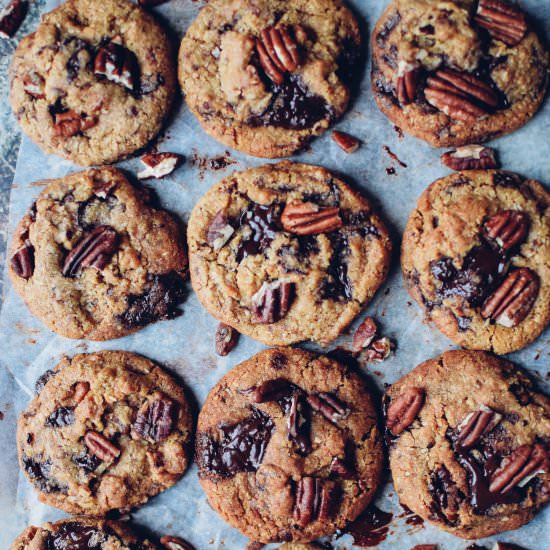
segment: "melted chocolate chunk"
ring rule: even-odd
[[[366,211],[362,211],[354,213],[348,210],[341,210],[340,215],[345,226],[355,233],[359,233],[363,237],[373,236],[379,238],[380,234],[376,226],[373,225],[370,220],[371,216],[371,213]]]
[[[362,72],[357,68],[361,66],[361,49],[351,38],[345,38],[342,44],[342,50],[337,60],[338,69],[336,70],[337,77],[349,86],[354,87],[358,84]]]
[[[70,522],[62,525],[54,532],[49,533],[48,537],[45,542],[45,550],[102,550],[103,544],[107,539],[107,534],[93,527],[83,525],[77,522]]]
[[[333,252],[327,271],[327,276],[323,282],[320,289],[320,295],[322,299],[328,299],[338,301],[350,301],[353,296],[352,282],[348,279],[346,258],[349,253],[349,249],[347,237],[340,233],[336,232],[327,235],[332,244]]]
[[[89,453],[86,447],[81,454],[72,457],[72,461],[78,466],[89,472],[94,472],[97,468],[103,461],[98,457]]]
[[[73,424],[75,419],[74,414],[74,407],[60,407],[53,411],[45,421],[45,427],[51,427],[58,428],[66,426]]]
[[[249,417],[236,424],[219,426],[218,430],[221,436],[218,441],[205,433],[199,434],[197,441],[197,460],[201,476],[210,475],[219,476],[223,478],[231,477],[240,472],[249,472],[256,471],[262,462],[265,451],[274,430],[274,425],[272,420],[268,415],[257,409],[253,408],[252,413]]]
[[[353,537],[355,545],[363,548],[377,546],[385,539],[389,529],[389,525],[393,518],[393,513],[383,511],[373,505],[366,510],[354,521],[348,525],[344,533],[348,533]]]
[[[37,395],[40,394],[47,382],[57,374],[57,372],[51,369],[50,369],[46,371],[36,380],[35,385],[35,392]]]
[[[266,206],[254,203],[240,215],[239,226],[244,229],[245,233],[249,233],[249,236],[243,237],[239,245],[236,256],[238,262],[240,262],[249,255],[253,255],[261,253],[268,247],[274,239],[279,229],[279,207],[274,205]]]
[[[80,52],[84,50],[90,53],[90,59],[92,55],[92,46],[80,38],[73,36],[66,38],[62,45],[69,48],[74,52],[69,58],[66,65],[67,77],[67,81],[70,83],[74,81],[78,76],[79,72],[84,68],[80,63]]]
[[[322,193],[315,192],[309,193],[304,193],[303,198],[303,202],[312,202],[320,206],[329,207],[333,207],[340,206],[341,194],[340,190],[337,184],[332,179],[327,182],[330,190]]]
[[[44,461],[27,456],[23,456],[23,462],[24,468],[32,482],[41,492],[48,493],[59,492],[66,493],[67,487],[60,484],[55,480],[50,477],[50,472],[52,463],[49,459]]]
[[[465,498],[462,492],[458,490],[447,468],[442,464],[436,471],[432,473],[428,487],[433,499],[430,509],[433,514],[440,518],[446,523],[450,525],[454,524],[458,516],[457,512],[459,502]]]

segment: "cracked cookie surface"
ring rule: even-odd
[[[100,8],[95,0],[69,0],[45,16],[36,31],[21,41],[15,53],[11,69],[11,101],[14,113],[25,132],[47,153],[54,153],[84,166],[114,162],[145,146],[159,131],[169,111],[176,90],[176,70],[167,36],[152,16],[128,0],[104,0]]]
[[[427,316],[444,334],[463,347],[491,351],[502,354],[521,349],[536,339],[550,322],[550,196],[541,184],[513,173],[495,170],[472,170],[452,174],[436,181],[422,194],[407,223],[403,237],[401,262],[406,285],[411,295],[423,308]]]
[[[192,422],[189,406],[182,390],[172,377],[149,360],[129,352],[107,351],[64,358],[54,370],[48,371],[37,381],[37,395],[20,416],[17,437],[20,467],[38,493],[40,501],[72,513],[102,515],[111,510],[128,510],[144,503],[151,497],[172,486],[184,474],[189,462]]]
[[[145,550],[156,550],[157,546],[147,540],[140,540],[125,523],[98,518],[82,517],[74,517],[53,523],[46,523],[39,527],[33,526],[27,528],[13,543],[9,550],[40,550],[85,548],[89,550],[133,550],[137,548]]]
[[[304,542],[332,533],[357,517],[372,499],[379,483],[383,460],[381,438],[377,423],[377,414],[368,388],[360,377],[333,360],[297,349],[280,348],[266,350],[234,368],[211,390],[199,415],[196,444],[196,459],[201,483],[213,508],[229,523],[251,539],[261,542],[287,541]]]
[[[236,173],[224,179],[205,194],[194,208],[189,221],[188,238],[192,284],[202,304],[213,316],[244,334],[270,345],[286,345],[305,340],[312,340],[325,344],[336,338],[359,313],[385,279],[390,261],[391,243],[385,226],[369,202],[329,172],[320,167],[288,162],[283,162]]]
[[[177,305],[183,301],[187,261],[181,227],[169,213],[152,207],[147,189],[132,186],[121,171],[111,168],[104,168],[75,173],[60,179],[43,181],[45,188],[15,230],[11,246],[9,271],[13,285],[33,313],[52,330],[66,337],[103,340],[124,336],[156,320],[172,318],[179,313]]]
[[[384,399],[388,432],[390,465],[394,486],[401,502],[421,517],[460,537],[474,539],[517,528],[531,520],[535,513],[550,500],[550,399],[536,391],[529,379],[511,363],[483,352],[469,351],[451,351],[423,363],[390,387]],[[412,394],[422,395],[421,406],[410,416]],[[394,429],[399,419],[403,420],[398,430]]]
[[[183,39],[179,55],[179,80],[189,106],[207,133],[228,146],[252,155],[271,158],[287,156],[301,148],[314,136],[319,135],[345,111],[358,69],[359,54],[361,41],[358,26],[352,13],[338,0],[294,0],[290,2],[281,0],[214,0],[203,8]]]
[[[389,119],[407,132],[435,146],[456,146],[488,140],[513,131],[525,124],[536,112],[543,100],[547,87],[550,62],[549,55],[525,14],[505,0],[448,0],[441,2],[430,0],[395,0],[388,7],[377,23],[372,34],[373,67],[372,72],[372,88],[378,106]]]

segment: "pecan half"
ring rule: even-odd
[[[491,477],[489,488],[490,492],[506,493],[517,486],[523,486],[531,479],[538,474],[549,471],[550,463],[550,459],[546,450],[542,444],[536,444],[533,446],[527,445],[523,445],[519,447],[510,455],[504,458],[500,465]]]
[[[222,209],[217,212],[207,230],[207,241],[209,245],[213,247],[215,251],[218,251],[229,241],[235,230],[228,222],[225,209]]]
[[[72,137],[97,125],[98,121],[97,117],[93,116],[88,116],[84,114],[79,114],[71,109],[54,115],[53,134],[56,137]]]
[[[167,438],[173,430],[177,408],[175,403],[169,399],[165,398],[161,398],[147,405],[144,410],[140,410],[132,427],[140,436],[146,439],[151,439],[157,442],[161,441]]]
[[[522,242],[526,238],[529,228],[529,218],[524,212],[513,210],[507,210],[498,213],[492,216],[485,222],[484,227],[486,235],[497,242],[500,247],[505,251],[510,250]]]
[[[44,88],[45,86],[45,82],[41,75],[35,71],[31,71],[23,76],[23,87],[24,91],[32,97],[36,99],[42,99],[46,97]]]
[[[398,75],[396,83],[396,97],[401,105],[407,105],[413,102],[417,96],[417,89],[420,71],[418,67],[406,63],[401,61],[398,67]]]
[[[355,352],[359,352],[363,349],[368,347],[373,341],[377,331],[377,327],[376,323],[372,317],[366,317],[362,323],[358,327],[353,336],[352,345],[352,350]]]
[[[306,408],[303,395],[301,391],[294,391],[290,399],[290,403],[287,416],[287,425],[289,438],[295,445],[300,454],[305,455],[311,452],[310,431],[309,412]]]
[[[378,339],[371,343],[371,344],[365,352],[365,360],[368,362],[376,361],[377,362],[382,362],[390,356],[392,349],[393,345],[391,339],[388,337],[383,337]]]
[[[85,443],[91,453],[105,462],[111,462],[120,455],[120,450],[111,442],[102,435],[95,431],[90,431],[85,434],[84,441]]]
[[[0,12],[0,36],[7,38],[13,37],[21,25],[26,15],[28,7],[28,2],[25,0],[11,0]]]
[[[358,149],[360,145],[360,141],[355,137],[347,133],[336,130],[332,132],[331,137],[335,143],[337,143],[340,148],[348,154],[352,154]]]
[[[160,539],[161,545],[167,550],[195,550],[193,546],[185,540],[178,537],[170,536],[162,536]],[[166,0],[161,0],[160,2],[158,1],[154,4],[152,3],[147,5],[156,5]],[[144,0],[140,0],[140,4],[143,5]],[[152,0],[146,0],[149,2]]]
[[[463,448],[469,448],[476,444],[483,434],[491,432],[501,420],[502,415],[483,405],[478,410],[470,413],[460,422],[456,429],[456,444]]]
[[[490,169],[497,168],[498,166],[494,149],[475,144],[473,145],[467,145],[445,153],[441,157],[441,162],[446,166],[454,170]]]
[[[531,270],[527,268],[520,268],[510,273],[504,281],[497,289],[494,293],[489,296],[483,305],[481,312],[482,317],[486,319],[489,318],[493,320],[497,323],[508,328],[515,327],[525,319],[531,310],[538,295],[540,283],[537,275]]]
[[[252,298],[252,315],[251,322],[255,324],[270,324],[278,321],[285,317],[289,310],[294,298],[295,284],[291,282],[279,281],[275,281],[270,283],[264,282],[262,286],[256,294]]]
[[[330,517],[331,497],[331,490],[320,478],[304,477],[297,482],[296,487],[296,495],[293,515],[294,519],[300,527],[304,527],[316,519],[324,520]]]
[[[234,349],[238,342],[239,338],[239,332],[232,327],[224,323],[220,323],[216,331],[215,342],[216,353],[221,356],[226,356]]]
[[[34,248],[28,239],[26,240],[24,246],[18,249],[11,258],[10,263],[13,271],[21,278],[28,279],[33,275],[34,269]]]
[[[256,48],[260,63],[266,74],[275,84],[280,85],[284,82],[284,74],[290,72],[294,72],[300,64],[300,57],[297,44],[287,27],[282,26],[277,28],[273,27],[265,29],[260,33],[260,37],[256,42]]]
[[[406,429],[415,419],[424,403],[425,391],[421,388],[417,387],[413,387],[408,389],[402,394],[393,400],[386,413],[386,426],[393,435],[398,435]]]
[[[331,232],[341,228],[343,223],[340,217],[338,207],[323,207],[311,202],[304,202],[295,201],[287,203],[281,215],[281,224],[286,231],[299,235],[310,235]]]
[[[341,401],[332,394],[331,393],[321,392],[322,393],[308,395],[307,400],[313,410],[321,414],[330,421],[336,424],[347,417],[351,410]]]
[[[498,97],[490,85],[470,74],[449,69],[441,69],[427,79],[427,87],[425,91],[425,96],[428,102],[452,118],[458,120],[471,123],[484,116],[492,109],[498,106]]]
[[[150,153],[142,156],[140,160],[146,168],[137,174],[139,180],[153,178],[160,179],[172,173],[183,161],[183,156],[176,153],[166,152],[160,153]]]
[[[111,41],[99,48],[94,61],[94,73],[105,77],[109,80],[126,88],[133,91],[136,87],[137,75],[137,62],[134,54],[121,45]]]
[[[480,0],[475,18],[475,22],[480,26],[486,29],[492,37],[503,42],[509,46],[514,46],[521,42],[527,31],[527,23],[525,15],[519,8],[501,0]]]

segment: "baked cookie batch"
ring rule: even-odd
[[[392,253],[390,233],[371,202],[325,168],[285,161],[233,173],[211,188],[192,210],[185,240],[178,219],[158,208],[151,194],[114,167],[100,167],[40,183],[46,185],[14,232],[8,265],[13,286],[35,316],[54,332],[73,339],[110,340],[180,314],[188,272],[201,304],[219,321],[230,341],[239,332],[272,347],[231,369],[209,393],[195,424],[187,395],[172,376],[149,360],[131,352],[105,351],[68,357],[38,379],[35,396],[18,420],[17,441],[20,466],[42,501],[77,516],[27,529],[14,542],[11,550],[158,548],[121,523],[101,518],[112,511],[127,512],[178,482],[195,456],[200,481],[212,508],[254,542],[306,543],[344,529],[368,507],[381,483],[386,454],[399,500],[422,518],[462,538],[475,539],[516,528],[529,521],[550,498],[550,402],[517,367],[495,355],[518,350],[533,342],[550,323],[550,195],[540,183],[490,166],[486,154],[475,148],[451,154],[461,170],[435,181],[423,192],[407,223],[401,244],[401,265],[406,287],[436,327],[465,350],[449,352],[421,364],[386,390],[381,403],[359,373],[329,357],[286,346],[309,340],[328,347],[357,318],[387,277]],[[21,40],[12,62],[11,103],[22,128],[42,149],[84,166],[105,165],[134,154],[155,139],[169,113],[179,81],[188,106],[208,134],[230,147],[255,156],[275,158],[293,154],[343,116],[363,69],[366,44],[353,13],[338,0],[213,0],[202,8],[180,44],[177,72],[168,35],[152,15],[128,0],[81,0],[69,0],[43,18],[36,32]],[[437,147],[481,143],[519,128],[533,116],[545,96],[550,60],[526,13],[504,0],[393,0],[371,32],[372,88],[378,106],[394,124]],[[164,536],[168,550],[188,548]]]

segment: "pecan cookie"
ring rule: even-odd
[[[179,56],[179,80],[189,106],[207,133],[228,146],[252,155],[271,158],[287,156],[298,150],[314,136],[319,135],[347,109],[352,84],[359,71],[360,33],[353,14],[338,0],[319,0],[313,3],[306,0],[213,0],[203,8],[183,39]]]
[[[379,483],[383,460],[381,439],[377,424],[377,416],[369,390],[361,378],[333,360],[297,349],[280,348],[266,350],[234,368],[211,390],[199,415],[196,444],[196,458],[201,483],[213,508],[229,523],[253,540],[265,543],[279,541],[306,542],[334,532],[356,518],[372,499]]]
[[[17,436],[20,467],[38,493],[40,501],[72,513],[102,515],[111,510],[127,510],[144,503],[151,497],[174,485],[187,468],[192,425],[189,406],[182,390],[172,377],[149,360],[129,352],[107,351],[64,358],[54,370],[46,372],[37,383],[37,395],[19,418]]]
[[[434,182],[421,196],[406,225],[402,246],[402,269],[409,292],[424,309],[428,318],[447,336],[462,347],[492,351],[502,354],[521,349],[536,339],[550,322],[550,195],[540,183],[509,172],[490,170],[473,170],[449,175]]]
[[[54,523],[47,523],[39,527],[32,526],[27,528],[11,545],[10,550],[47,550],[58,549],[75,550],[79,549],[98,550],[133,550],[137,548],[145,550],[156,550],[157,546],[147,540],[140,540],[129,528],[125,523],[98,518],[84,517],[77,516]]]
[[[393,483],[400,501],[418,515],[443,529],[463,538],[474,539],[517,528],[531,520],[537,510],[550,500],[550,399],[536,392],[530,380],[509,362],[480,351],[451,351],[423,363],[390,387],[384,399],[386,430]]]
[[[66,337],[102,340],[124,336],[156,320],[172,318],[178,314],[177,305],[183,300],[187,261],[180,226],[168,213],[151,207],[147,190],[133,187],[118,169],[105,168],[76,173],[60,179],[41,182],[47,186],[17,227],[12,241],[9,270],[15,289],[23,298],[32,312],[52,330]]]
[[[329,172],[320,167],[287,162],[266,165],[228,176],[206,193],[193,210],[189,222],[188,238],[192,284],[205,308],[215,317],[241,332],[269,345],[285,345],[309,339],[325,344],[336,338],[362,309],[385,279],[390,259],[391,244],[385,225],[374,212],[370,203]]]
[[[145,146],[159,131],[169,111],[176,90],[176,73],[168,38],[152,16],[128,0],[103,0],[99,6],[97,0],[68,0],[44,17],[36,32],[23,39],[16,50],[12,65],[11,101],[14,112],[24,131],[47,153],[54,153],[84,166],[114,162]]]
[[[436,146],[455,146],[488,140],[513,131],[525,124],[539,108],[546,92],[550,58],[526,15],[516,5],[504,0],[448,0],[441,2],[429,0],[393,0],[377,23],[372,34],[372,87],[378,107],[396,124],[408,132]]]

